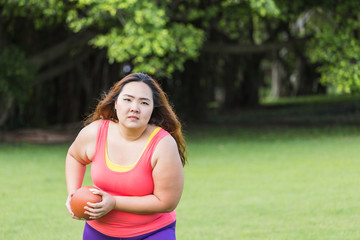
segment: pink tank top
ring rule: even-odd
[[[145,196],[153,193],[154,187],[151,162],[152,155],[159,141],[165,136],[169,135],[168,132],[160,128],[155,129],[151,135],[145,148],[140,158],[134,166],[127,170],[118,171],[109,165],[106,152],[106,145],[109,120],[103,120],[99,127],[96,151],[91,164],[91,177],[95,186],[108,193],[114,196]],[[100,219],[88,221],[88,224],[103,234],[114,237],[124,238],[137,236],[151,232],[166,226],[174,222],[176,218],[175,210],[169,213],[137,214],[115,210],[113,210]]]

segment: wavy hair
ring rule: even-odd
[[[166,95],[157,82],[157,81],[148,75],[143,73],[131,73],[113,85],[108,93],[104,94],[98,103],[95,111],[88,116],[85,121],[85,125],[100,119],[104,119],[111,120],[118,123],[118,119],[115,110],[115,103],[124,86],[131,82],[142,82],[148,85],[152,91],[154,107],[149,123],[160,127],[169,132],[176,141],[179,153],[183,166],[187,163],[186,143],[182,133],[181,123],[170,105]]]

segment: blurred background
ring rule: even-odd
[[[177,213],[177,238],[183,240],[231,240],[238,239],[261,240],[272,239],[283,240],[356,240],[360,239],[360,211],[359,207],[360,151],[360,5],[358,0],[109,0],[0,0],[0,183],[0,208],[4,217],[0,217],[0,239],[81,239],[84,222],[71,219],[65,209],[66,191],[64,161],[67,150],[88,114],[92,112],[101,96],[117,81],[132,72],[144,72],[158,79],[183,123],[190,163],[185,168],[185,188]],[[88,170],[83,185],[92,185]]]
[[[359,99],[356,95],[360,89],[359,59],[360,55],[360,6],[356,0],[291,1],[283,0],[126,0],[101,1],[93,0],[0,0],[0,130],[4,133],[22,129],[22,136],[42,134],[23,131],[31,128],[60,130],[79,128],[83,119],[94,109],[101,95],[109,90],[112,84],[131,72],[144,72],[150,74],[161,83],[180,118],[185,124],[202,123],[224,123],[228,120],[237,123],[252,123],[267,122],[288,123],[291,119],[304,122],[304,111],[288,111],[286,120],[281,115],[282,111],[275,111],[286,101],[287,107],[307,103],[312,114],[317,113],[324,121],[337,116],[336,121],[340,121],[348,113],[352,114],[351,123],[356,123],[360,112]]]

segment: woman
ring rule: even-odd
[[[66,207],[73,218],[78,219],[71,210],[70,201],[73,194],[82,184],[87,164],[91,163],[91,177],[95,187],[92,192],[101,196],[103,200],[99,203],[89,203],[85,209],[92,219],[85,224],[83,239],[91,240],[98,239],[158,239],[175,239],[175,209],[181,197],[184,181],[183,167],[186,163],[185,148],[185,142],[181,130],[181,126],[167,100],[166,96],[155,80],[143,73],[134,73],[125,77],[114,85],[98,104],[95,110],[88,118],[83,129],[79,133],[69,149],[66,158],[66,176],[68,196],[66,203]]]

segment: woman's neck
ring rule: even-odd
[[[126,141],[135,141],[139,139],[145,132],[147,128],[147,125],[143,127],[139,128],[129,128],[124,126],[120,124],[116,124],[116,125],[118,132],[122,138],[123,137]]]

